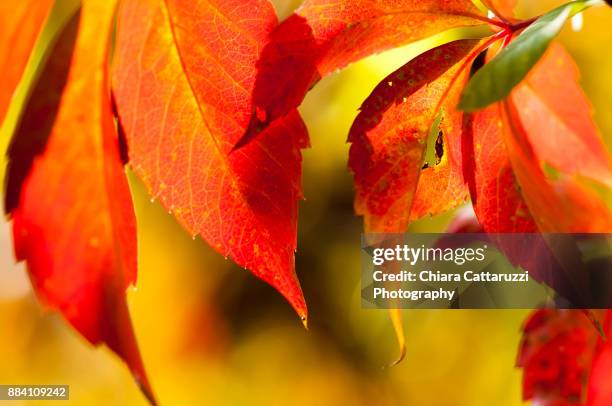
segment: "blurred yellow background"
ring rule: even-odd
[[[514,367],[521,325],[528,311],[405,311],[403,315],[408,347],[405,361],[394,368],[384,368],[397,357],[397,345],[386,310],[361,310],[359,292],[361,219],[353,215],[351,176],[346,168],[348,148],[345,139],[360,104],[381,79],[423,50],[432,47],[436,41],[427,41],[370,58],[322,81],[307,97],[300,109],[310,131],[312,148],[304,152],[304,184],[306,199],[301,205],[297,269],[310,309],[309,331],[305,330],[292,310],[273,289],[212,251],[201,239],[192,240],[158,203],[151,203],[139,181],[130,174],[139,225],[139,287],[127,293],[135,327],[148,373],[160,402],[169,405],[331,405],[348,404],[462,406],[521,405],[520,371]],[[83,405],[145,405],[144,401],[125,366],[106,348],[93,349],[56,314],[43,312],[31,291],[24,268],[13,264],[8,224],[0,224],[0,384],[69,384],[72,403]],[[603,7],[587,11],[580,32],[566,28],[560,38],[581,67],[583,87],[594,105],[596,120],[610,147],[612,131],[609,88],[612,83],[612,29],[612,10]],[[551,8],[560,1],[523,1],[518,14],[531,17]],[[449,215],[416,224],[416,230],[438,231],[445,228]],[[287,16],[300,1],[275,0],[280,16]],[[19,112],[14,107],[0,137],[2,148]],[[58,24],[66,10],[59,10],[51,21]],[[25,82],[15,99],[22,99],[28,90]]]

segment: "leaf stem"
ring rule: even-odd
[[[542,16],[537,16],[517,23],[509,26],[510,30],[514,33],[515,32],[523,29],[529,26],[534,22]]]
[[[496,26],[504,29],[508,27],[510,25],[506,22],[497,20],[475,14],[469,13],[453,13],[453,14],[465,17],[473,18],[473,19],[477,20]]]

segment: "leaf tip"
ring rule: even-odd
[[[393,367],[401,363],[405,359],[406,353],[406,347],[404,331],[401,316],[401,309],[390,309],[389,313],[397,340],[399,348],[399,357],[395,361],[391,363],[388,367]]]
[[[157,406],[158,403],[154,394],[151,386],[146,376],[141,376],[133,371],[133,376],[141,392],[145,397],[151,406]]]

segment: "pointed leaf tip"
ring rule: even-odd
[[[404,331],[401,314],[401,309],[389,309],[389,316],[390,316],[397,341],[399,350],[399,355],[397,359],[388,366],[390,367],[396,366],[401,363],[404,359],[407,351]]]
[[[199,234],[218,252],[273,286],[288,300],[300,317],[306,316],[306,306],[295,271],[294,254],[297,242],[298,201],[302,198],[301,177],[301,150],[308,145],[308,133],[296,108],[288,108],[282,117],[273,121],[264,129],[253,128],[254,139],[243,139],[253,115],[260,121],[270,121],[266,111],[254,106],[253,95],[258,70],[257,61],[278,21],[271,3],[267,0],[246,0],[237,8],[235,2],[160,0],[144,0],[136,2],[122,2],[118,14],[116,51],[114,56],[113,87],[117,109],[130,151],[131,166],[153,194],[191,235]],[[202,38],[219,38],[206,47],[202,47]],[[202,24],[202,21],[215,21],[215,24]],[[219,12],[227,18],[218,19]],[[163,125],[149,125],[156,121]]]

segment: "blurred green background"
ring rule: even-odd
[[[384,368],[397,357],[397,344],[385,310],[361,310],[359,294],[361,219],[353,215],[351,177],[346,168],[348,148],[345,139],[360,104],[381,79],[442,37],[371,57],[323,80],[307,97],[300,109],[310,131],[312,148],[304,152],[304,184],[306,199],[301,205],[297,269],[310,309],[309,331],[305,330],[292,310],[274,290],[215,253],[200,239],[193,241],[158,203],[151,203],[139,181],[130,174],[138,218],[140,263],[138,287],[128,293],[133,320],[150,378],[162,404],[199,405],[339,405],[521,405],[520,371],[514,367],[521,325],[528,311],[404,311],[403,316],[407,339],[406,361],[393,368]],[[125,366],[105,348],[93,349],[56,314],[43,312],[31,290],[23,265],[13,265],[8,223],[0,224],[0,382],[8,384],[69,384],[72,404],[146,404]],[[604,7],[587,11],[583,28],[576,33],[568,26],[560,37],[580,66],[583,86],[594,106],[596,120],[610,147],[612,130],[609,89],[612,82],[612,56],[608,48],[612,41],[612,11]],[[20,106],[42,54],[39,50],[33,59],[0,137],[2,149],[18,116]],[[518,14],[525,17],[537,15],[560,1],[523,1]],[[420,221],[414,228],[421,231],[442,231],[451,215]],[[54,15],[42,39],[44,44],[75,1],[69,0]],[[280,17],[287,16],[300,1],[276,0]]]

